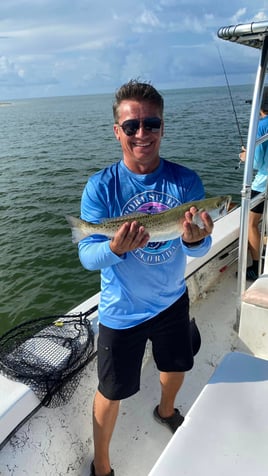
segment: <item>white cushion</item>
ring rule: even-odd
[[[32,390],[27,386],[22,383],[10,380],[2,375],[0,375],[0,446],[13,430],[41,403]]]

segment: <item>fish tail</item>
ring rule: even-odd
[[[67,221],[71,228],[72,234],[72,241],[73,243],[77,243],[83,239],[88,236],[88,232],[87,234],[81,227],[81,220],[75,217],[68,215],[65,216],[65,217]]]

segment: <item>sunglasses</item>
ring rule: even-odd
[[[141,124],[146,131],[153,132],[159,132],[161,125],[162,121],[160,118],[156,117],[148,117],[142,120],[136,119],[130,119],[125,121],[121,124],[118,125],[123,129],[123,130],[126,135],[129,136],[135,135],[138,130],[141,126]]]

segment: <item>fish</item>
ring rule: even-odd
[[[176,207],[157,213],[151,214],[139,212],[112,218],[105,219],[99,223],[88,222],[70,215],[66,215],[66,219],[71,228],[72,234],[72,242],[77,243],[88,236],[95,235],[103,235],[111,240],[120,226],[127,222],[137,221],[140,226],[144,226],[146,231],[150,234],[148,242],[164,242],[178,238],[183,232],[183,223],[185,220],[185,214],[191,207],[195,207],[198,211],[193,218],[193,223],[202,228],[205,226],[200,216],[203,211],[208,212],[213,222],[227,214],[232,197],[229,195],[209,198],[185,203]]]

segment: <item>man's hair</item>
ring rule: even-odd
[[[161,115],[163,114],[164,104],[163,98],[157,90],[149,83],[143,82],[139,82],[138,80],[132,79],[127,83],[123,84],[116,92],[115,96],[115,100],[113,106],[113,113],[115,122],[117,123],[119,119],[119,107],[122,101],[127,100],[147,101],[152,104],[158,107]]]

